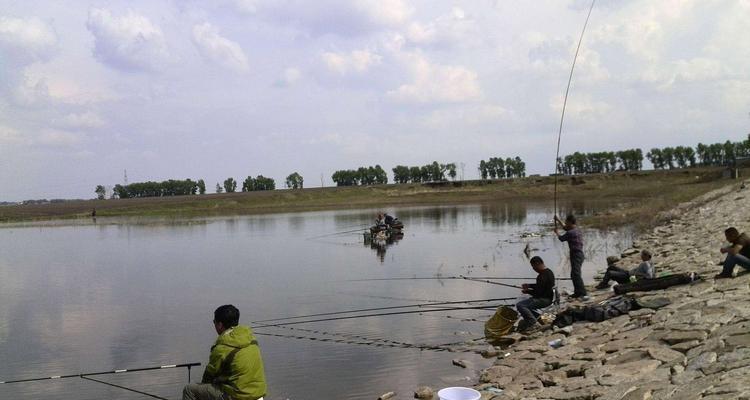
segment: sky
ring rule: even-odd
[[[123,183],[125,170],[129,182],[174,179],[204,179],[210,191],[226,177],[271,176],[281,187],[287,174],[300,172],[307,187],[330,186],[333,171],[379,164],[390,173],[396,165],[422,165],[434,161],[462,165],[465,179],[477,178],[480,159],[521,156],[529,173],[553,173],[560,111],[575,48],[590,4],[588,0],[541,0],[537,1],[347,0],[17,1],[0,0],[0,201],[46,198],[93,198],[95,186]],[[744,140],[750,130],[750,0],[695,0],[631,1],[599,0],[594,8],[577,63],[567,107],[560,154],[578,151],[607,151]]]

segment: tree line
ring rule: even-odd
[[[198,193],[205,194],[205,184],[203,180],[194,181],[190,179],[180,180],[170,180],[155,182],[152,181],[133,183],[126,185],[117,184],[113,189],[113,197],[123,199],[127,198],[156,197],[184,195],[194,195]],[[102,185],[99,185],[94,189],[98,199],[104,199],[106,191]]]
[[[526,165],[519,156],[514,157],[516,158],[510,158],[492,157],[487,160],[481,160],[478,167],[480,175],[483,179],[487,179],[524,177],[526,174]]]
[[[558,158],[558,172],[567,175],[611,172],[619,170],[636,171],[642,169],[642,164],[644,157],[641,149],[630,149],[614,152],[598,152],[582,153],[578,152]]]
[[[746,157],[750,157],[750,134],[745,141],[737,142],[727,141],[723,143],[706,144],[700,143],[695,148],[683,146],[658,148],[654,148],[646,155],[653,165],[655,169],[668,169],[692,167],[698,164],[705,166],[728,165],[735,163],[737,158]]]
[[[385,184],[389,183],[386,171],[379,165],[374,166],[364,167],[360,167],[356,170],[339,170],[334,172],[331,177],[337,186],[351,186],[362,185]]]
[[[393,168],[394,180],[397,183],[407,183],[436,182],[447,181],[446,175],[454,181],[457,175],[455,163],[450,163],[444,164],[433,161],[432,163],[421,166],[412,166],[412,167],[400,165]]]

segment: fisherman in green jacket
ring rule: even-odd
[[[240,313],[238,309],[232,305],[222,305],[214,311],[214,327],[219,336],[212,347],[208,364],[205,369],[201,383],[189,384],[185,386],[183,393],[183,400],[262,400],[266,393],[266,385],[263,364],[257,342],[250,327],[238,325]]]

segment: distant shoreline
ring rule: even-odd
[[[313,188],[184,196],[102,200],[69,201],[58,203],[0,206],[0,223],[82,219],[90,219],[95,208],[97,217],[205,217],[384,207],[395,206],[482,204],[511,201],[532,202],[553,201],[554,177],[531,176],[523,178],[496,180],[453,181],[433,183]],[[701,195],[728,183],[722,176],[723,167],[678,169],[669,171],[640,171],[558,177],[558,201],[611,201],[613,208],[586,219],[586,225],[594,227],[616,226],[633,223],[641,227],[650,226],[656,213],[670,209],[673,205]]]

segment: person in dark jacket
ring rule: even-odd
[[[251,329],[247,326],[238,325],[239,319],[239,310],[232,305],[222,305],[214,311],[214,327],[218,335],[216,343],[212,346],[208,364],[205,369],[201,383],[195,383],[186,385],[183,392],[183,400],[262,400],[266,393],[266,384],[263,364],[257,342]]]
[[[744,233],[741,234],[736,228],[732,227],[725,230],[725,238],[731,245],[720,249],[721,254],[726,254],[726,258],[723,264],[723,269],[721,273],[715,276],[716,279],[729,278],[733,278],[734,267],[738,265],[744,268],[745,270],[750,271],[750,238]]]
[[[571,273],[571,278],[574,288],[574,293],[570,297],[575,299],[577,298],[585,301],[589,299],[587,293],[582,277],[582,265],[584,260],[583,241],[582,233],[577,226],[575,215],[567,215],[564,223],[556,216],[554,217],[555,221],[555,225],[554,232],[558,237],[561,242],[568,242],[570,253]],[[562,224],[565,233],[560,235],[558,229],[558,224]]]
[[[616,256],[607,257],[607,261],[608,267],[601,282],[595,287],[598,289],[604,289],[609,288],[609,281],[613,280],[620,284],[625,284],[635,280],[650,279],[655,278],[655,270],[652,258],[652,253],[648,250],[645,249],[640,252],[642,262],[636,267],[629,271],[614,265],[620,259]]]
[[[530,261],[531,266],[537,274],[536,283],[532,284],[522,284],[522,293],[531,295],[531,297],[521,301],[516,304],[516,309],[523,318],[523,325],[520,330],[528,333],[538,329],[539,324],[533,311],[544,308],[552,304],[554,296],[553,290],[555,285],[555,277],[553,272],[545,266],[544,261],[538,256],[534,256]]]

